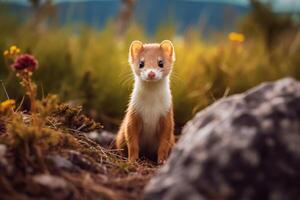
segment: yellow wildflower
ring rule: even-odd
[[[7,58],[15,56],[20,54],[21,50],[15,45],[13,45],[8,49],[10,50],[5,50],[3,53],[4,57]]]
[[[3,54],[5,58],[6,56],[6,59],[9,55],[9,51],[7,50],[5,50]]]
[[[6,111],[7,110],[11,108],[15,108],[15,100],[11,99],[9,99],[5,101],[0,103],[0,112]]]
[[[240,42],[240,43],[244,42],[245,38],[245,37],[242,33],[232,32],[230,33],[229,33],[228,37],[230,41],[236,42]]]
[[[9,52],[11,56],[13,56],[20,53],[20,49],[15,45],[14,45],[10,47]]]
[[[17,48],[17,46],[16,45],[12,45],[10,48],[10,50],[11,52],[16,50]]]

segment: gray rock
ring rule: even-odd
[[[6,153],[7,148],[6,145],[2,144],[0,144],[0,157],[1,159],[4,158],[4,157]]]
[[[73,165],[68,159],[57,154],[55,155],[48,155],[47,158],[50,162],[51,161],[57,168],[71,170],[76,170],[76,166]]]
[[[150,182],[147,186],[143,196],[144,200],[159,199],[165,200],[178,199],[212,199],[273,200],[292,200],[300,199],[300,83],[290,78],[286,78],[273,83],[264,83],[242,94],[232,96],[221,100],[199,113],[189,122],[184,126],[183,135],[172,152],[166,164]]]
[[[113,146],[115,137],[115,134],[112,133],[108,131],[102,130],[104,131],[98,132],[99,131],[95,131],[88,133],[87,134],[88,138],[89,138],[95,141],[99,144],[104,147],[106,147],[108,148]]]
[[[33,176],[33,181],[39,184],[47,187],[51,189],[65,189],[68,185],[68,183],[62,178],[57,176],[46,174],[41,174]]]
[[[7,160],[6,160],[5,156],[7,149],[6,145],[2,144],[0,144],[0,164],[2,164],[6,165],[7,164]]]

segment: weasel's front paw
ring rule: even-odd
[[[135,148],[134,146],[130,146],[132,147],[129,147],[128,158],[129,162],[136,162],[134,161],[138,160],[139,156],[139,152],[138,148]]]
[[[168,157],[168,154],[164,153],[166,154],[158,154],[158,156],[157,163],[160,164],[164,164],[166,161]]]
[[[156,162],[160,165],[162,165],[166,163],[166,160],[159,160]]]
[[[158,155],[157,160],[158,164],[164,164],[166,161],[169,155],[169,149],[164,147],[163,148],[159,148],[158,153]]]
[[[137,161],[138,160],[138,156],[134,155],[135,156],[129,156],[128,160],[130,160],[128,161],[132,163]]]

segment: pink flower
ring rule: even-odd
[[[23,70],[27,70],[31,72],[32,72],[37,69],[38,65],[38,61],[31,55],[27,54],[23,54],[19,56],[15,59],[15,61],[11,66],[13,69],[18,71]]]

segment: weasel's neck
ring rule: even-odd
[[[138,77],[135,77],[134,89],[133,90],[130,103],[134,106],[138,107],[145,106],[150,106],[154,104],[161,104],[168,108],[171,106],[172,102],[172,98],[171,94],[169,77],[166,77],[159,81],[155,82],[148,82],[140,80]]]

